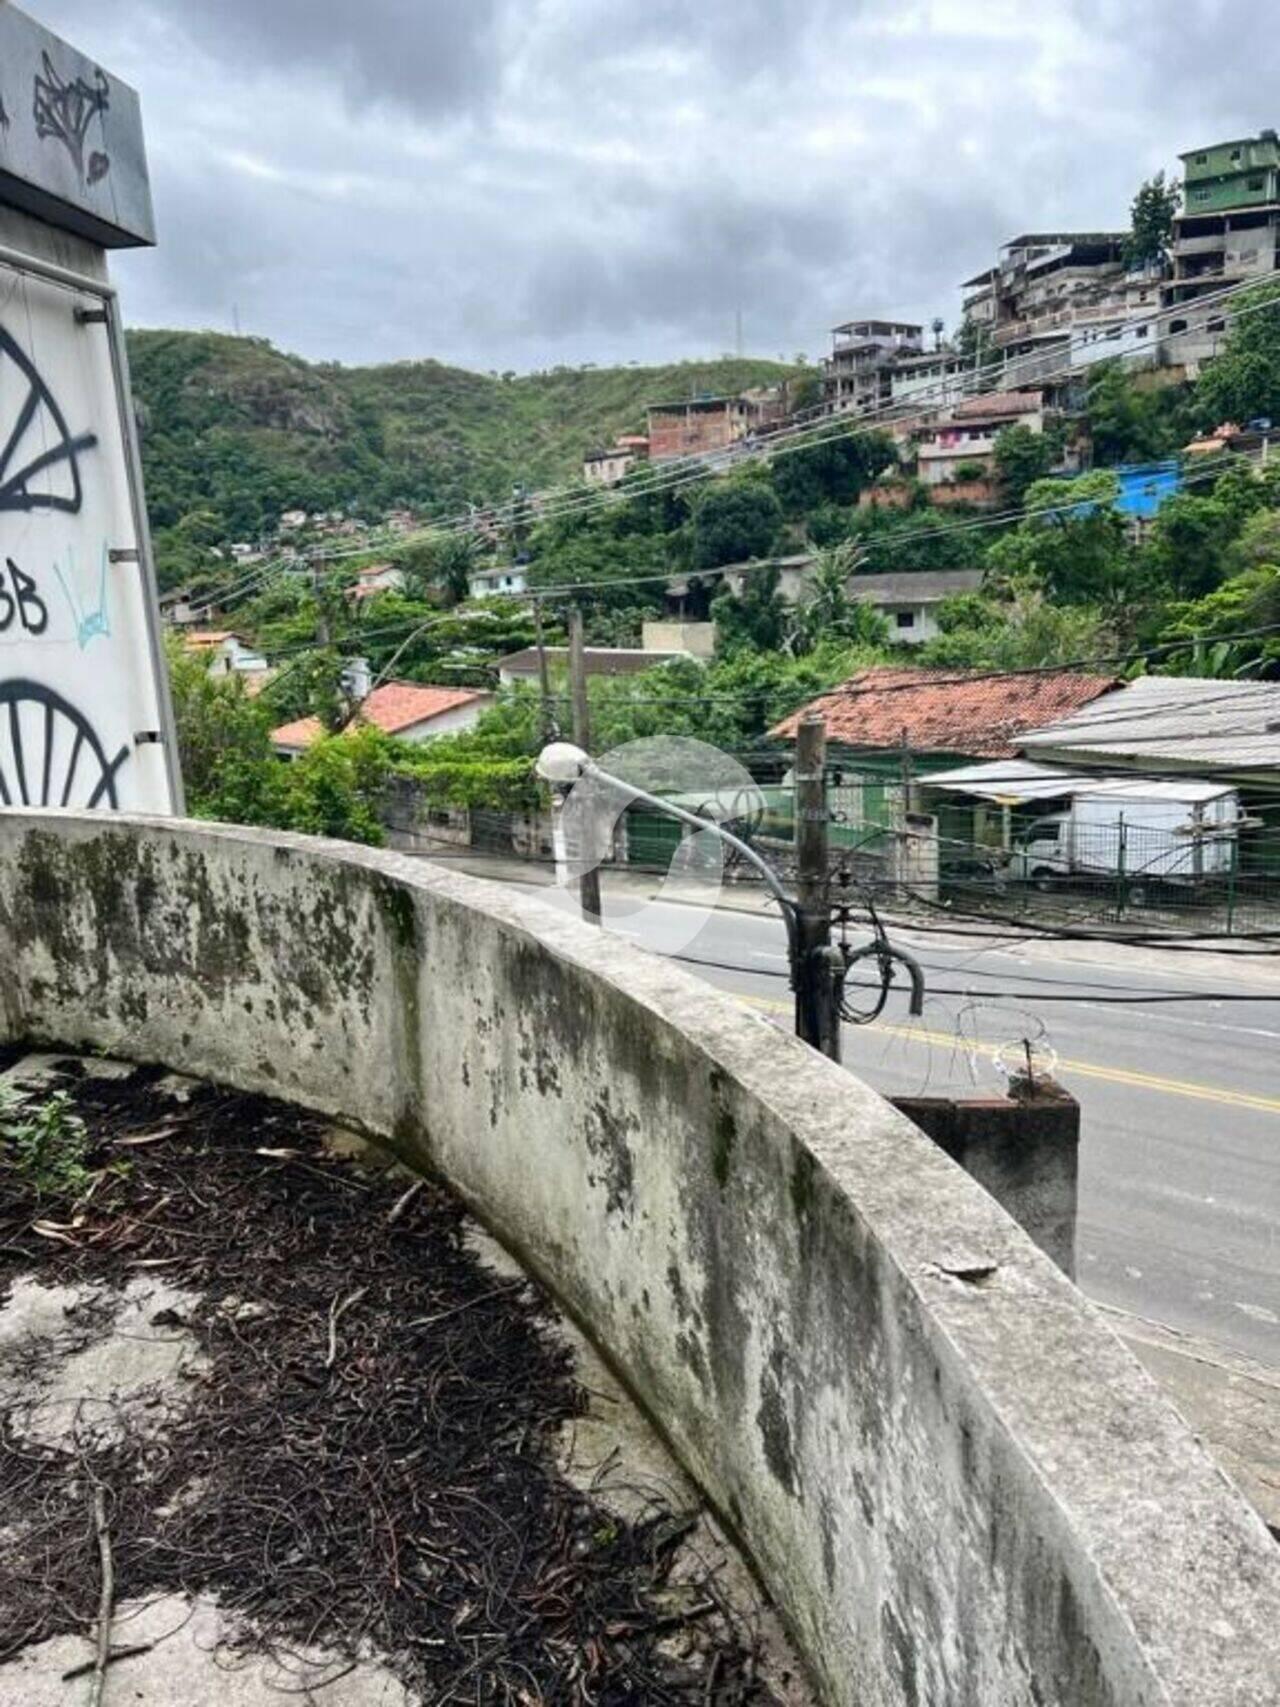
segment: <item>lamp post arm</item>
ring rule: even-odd
[[[637,802],[686,824],[700,832],[708,831],[733,848],[758,871],[781,908],[788,935],[793,976],[795,972],[796,931],[795,904],[787,894],[777,874],[761,855],[744,840],[710,820],[675,805],[601,769],[598,765],[588,762],[583,768],[583,774],[594,778]]]

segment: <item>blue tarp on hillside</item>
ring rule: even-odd
[[[1119,482],[1120,494],[1115,507],[1122,515],[1144,519],[1153,517],[1165,500],[1179,491],[1183,482],[1183,472],[1179,461],[1172,459],[1139,465],[1120,465],[1113,470]]]

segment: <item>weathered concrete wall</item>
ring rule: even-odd
[[[860,1707],[1259,1707],[1280,1698],[1280,1551],[1111,1332],[995,1202],[906,1120],[852,1077],[685,974],[519,895],[393,855],[249,831],[139,820],[0,813],[0,1012],[9,1035],[107,1048],[280,1094],[393,1138],[406,1156],[436,1167],[593,1333],[744,1541],[832,1702]]]
[[[1067,1093],[1053,1085],[1037,1099],[1022,1100],[1000,1097],[955,1098],[922,1096],[893,1098],[893,1103],[996,1199],[1031,1238],[1069,1276],[1074,1277],[1078,1190],[1079,1104]]]

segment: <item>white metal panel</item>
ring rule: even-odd
[[[141,534],[137,519],[109,324],[103,302],[15,266],[0,262],[0,804],[93,807],[164,813],[176,808],[163,738],[168,704],[160,678]],[[100,317],[82,320],[77,309]]]

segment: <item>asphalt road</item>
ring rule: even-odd
[[[904,939],[924,964],[931,987],[922,1019],[909,1019],[905,991],[893,997],[882,1023],[843,1031],[845,1064],[888,1095],[998,1090],[1007,1065],[1018,1066],[1030,1037],[1038,1060],[1078,1097],[1083,1109],[1078,1254],[1079,1283],[1093,1298],[1280,1368],[1280,968],[1223,968],[1224,959],[1115,950],[1107,964],[1076,963],[1045,945],[1001,947],[918,933]],[[650,903],[636,914],[637,900],[606,898],[610,926],[652,948],[731,966],[693,965],[690,969],[791,1024],[784,935],[779,920],[748,913],[712,912],[704,923],[685,906]],[[1242,992],[1247,1000],[1158,1006],[1151,997],[1205,989]],[[1107,996],[1138,996],[1135,1005],[1107,1005]],[[685,945],[676,938],[702,925]]]

